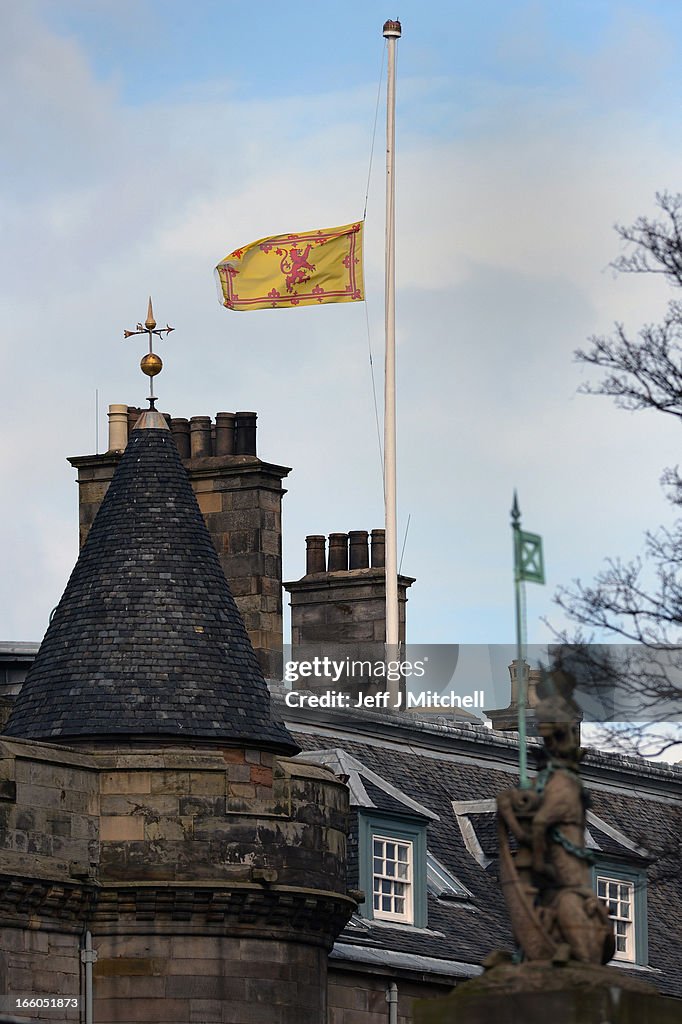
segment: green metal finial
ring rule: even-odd
[[[518,528],[520,524],[521,513],[518,502],[518,498],[516,489],[514,489],[513,502],[511,513],[512,524],[513,528]]]

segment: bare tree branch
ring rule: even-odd
[[[627,672],[621,671],[620,683],[638,702],[648,721],[633,722],[626,730],[620,722],[608,726],[604,739],[613,749],[646,752],[653,757],[682,741],[681,728],[666,729],[671,707],[682,708],[682,518],[668,528],[661,527],[646,533],[643,554],[634,560],[609,559],[589,585],[579,580],[558,589],[554,600],[578,629],[574,636],[557,636],[561,643],[585,644],[583,631],[587,630],[610,635],[625,644],[637,645],[644,656],[630,662]],[[588,348],[575,351],[577,361],[604,371],[599,381],[581,386],[582,393],[610,396],[619,407],[631,410],[651,409],[682,419],[682,300],[670,300],[660,323],[643,325],[635,337],[629,336],[623,324],[617,323],[613,335],[591,337]],[[663,192],[656,195],[661,218],[640,217],[630,226],[615,226],[627,250],[611,264],[620,273],[662,273],[673,287],[682,289],[682,195]],[[682,507],[682,476],[677,467],[665,469],[660,481],[669,504]],[[651,722],[660,727],[653,732]]]

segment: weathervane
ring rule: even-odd
[[[124,330],[124,339],[141,334],[147,334],[149,341],[149,351],[141,359],[140,366],[143,373],[150,378],[150,394],[148,398],[150,405],[150,410],[154,410],[156,398],[153,391],[153,378],[161,372],[163,365],[161,358],[152,350],[152,336],[155,335],[160,338],[163,334],[167,335],[175,329],[168,325],[164,328],[158,328],[154,317],[151,297],[149,297],[147,318],[144,325],[138,322],[134,331]]]

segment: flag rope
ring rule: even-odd
[[[402,564],[406,546],[409,529],[411,518],[411,512],[408,515],[403,542],[398,569],[398,573],[400,574],[402,568]]]
[[[370,374],[376,426],[382,486],[382,496],[385,503],[385,482],[384,459],[375,375],[367,295],[365,295],[365,313]],[[370,187],[378,120],[378,116],[382,90],[385,59],[388,44],[385,39],[382,55],[371,138],[367,181],[362,220],[366,222],[369,191]]]
[[[368,200],[372,169],[379,109],[383,79],[383,72],[387,45],[386,40],[382,52],[382,57],[377,94],[370,150],[366,192],[363,213],[363,223],[366,219]]]
[[[384,460],[381,433],[381,429],[375,379],[373,353],[372,349],[370,324],[368,310],[368,300],[366,295],[364,304],[365,309],[370,375],[374,408],[381,476],[383,499],[385,498]]]

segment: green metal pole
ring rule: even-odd
[[[529,788],[529,782],[527,768],[526,716],[527,692],[523,637],[523,610],[521,596],[521,589],[523,582],[521,578],[520,553],[520,511],[516,492],[514,492],[514,500],[511,513],[514,549],[515,610],[516,614],[517,679],[518,718],[519,760],[519,770],[520,788],[524,789]]]

